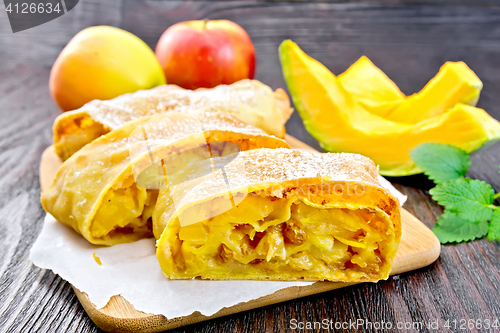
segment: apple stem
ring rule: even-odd
[[[203,28],[204,29],[206,29],[207,24],[209,20],[209,19],[206,18],[202,21],[204,21]]]

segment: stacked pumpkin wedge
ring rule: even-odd
[[[319,142],[326,151],[358,153],[369,157],[378,165],[380,174],[391,176],[405,176],[422,172],[410,158],[410,151],[418,145],[425,142],[447,143],[471,152],[500,138],[500,123],[481,109],[475,107],[482,88],[482,82],[464,62],[448,62],[442,66],[439,72],[419,93],[406,97],[392,81],[366,57],[362,57],[343,74],[336,76],[318,61],[310,57],[291,41],[287,40],[280,45],[280,55],[284,76],[296,107],[304,122],[306,128]]]

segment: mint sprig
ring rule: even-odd
[[[445,213],[439,217],[435,226],[432,230],[436,235],[442,244],[443,243],[460,242],[473,240],[477,238],[483,238],[488,232],[488,221],[476,222],[471,222],[454,214]]]
[[[464,176],[470,167],[471,161],[467,153],[461,149],[450,145],[435,143],[424,143],[413,149],[410,154],[413,160],[437,186],[430,190],[433,199],[445,208],[444,214],[439,217],[435,226],[432,230],[443,244],[447,243],[469,241],[486,236],[489,241],[500,240],[500,208],[492,203],[500,197],[500,193],[496,194],[489,183],[479,180],[473,180]]]
[[[464,176],[467,172],[470,166],[471,162],[470,158],[466,151],[452,145],[435,143],[422,143],[411,151],[410,155],[412,159],[423,171],[427,176],[437,184],[438,184]]]
[[[495,209],[488,228],[488,234],[487,239],[490,241],[499,241],[500,239],[500,211],[499,209]]]
[[[487,183],[480,180],[473,180],[469,178],[458,178],[443,183],[431,189],[429,193],[431,194],[433,199],[441,205],[445,207],[445,212],[456,214],[460,217],[470,221],[486,221],[490,219],[493,213],[491,206],[494,200],[494,189]]]

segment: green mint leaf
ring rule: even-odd
[[[496,209],[495,209],[489,225],[487,239],[490,241],[499,241],[500,239],[500,209],[498,208]]]
[[[470,166],[471,162],[470,158],[466,151],[452,145],[436,143],[423,143],[414,148],[410,153],[411,159],[415,162],[417,166],[421,168],[426,175],[437,184],[461,177],[466,174]]]
[[[490,206],[494,200],[494,190],[488,183],[478,180],[472,180],[469,178],[458,178],[453,180],[443,183],[431,189],[430,193],[435,201],[437,201],[440,205],[445,206],[445,212],[455,214],[464,219],[470,221],[480,222],[489,220],[494,212]]]
[[[472,222],[468,221],[454,214],[446,213],[439,217],[435,226],[432,230],[438,238],[442,244],[448,243],[468,241],[473,240],[477,238],[481,238],[487,234],[488,230],[488,221]]]

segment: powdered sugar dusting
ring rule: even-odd
[[[228,192],[259,185],[272,185],[304,179],[323,179],[334,182],[346,182],[362,184],[382,189],[378,181],[377,167],[370,159],[362,155],[346,153],[329,153],[321,154],[289,149],[268,149],[264,148],[241,152],[234,160],[230,161],[231,157],[227,156],[222,158],[214,159],[214,164],[217,171],[201,180],[190,184],[195,179],[186,179],[186,183],[176,188],[175,193],[178,203],[187,204],[205,200],[205,199],[222,195]],[[225,179],[229,179],[229,184],[225,183]],[[225,177],[221,171],[225,171]]]
[[[247,123],[263,129],[268,133],[281,136],[283,132],[283,127],[291,112],[288,97],[283,93],[274,93],[271,88],[255,80],[243,80],[230,85],[220,85],[214,88],[208,89],[186,90],[174,85],[164,85],[148,90],[143,90],[123,95],[108,101],[95,100],[87,104],[80,109],[72,112],[87,114],[95,121],[112,129],[116,129],[125,123],[143,117],[175,111],[184,113],[211,112],[221,111],[234,114]]]

